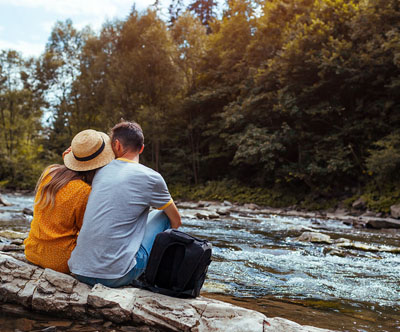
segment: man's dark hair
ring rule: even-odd
[[[113,144],[117,138],[123,147],[135,152],[140,150],[144,143],[144,137],[143,132],[141,127],[138,123],[134,122],[125,121],[121,121],[121,122],[115,125],[111,130],[111,137]]]

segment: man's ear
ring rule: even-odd
[[[119,152],[121,149],[121,144],[119,140],[117,139],[116,139],[112,141],[112,147],[115,154],[119,153]]]
[[[144,144],[143,144],[139,151],[139,155],[140,154],[143,152],[144,148]]]

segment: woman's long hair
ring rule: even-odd
[[[95,174],[95,170],[87,171],[74,171],[69,169],[64,165],[54,164],[47,167],[42,174],[39,179],[36,185],[35,192],[37,196],[37,200],[35,204],[42,208],[49,206],[54,207],[55,199],[56,195],[60,189],[64,187],[67,183],[73,180],[81,180],[91,185],[93,178]],[[48,177],[50,177],[50,181],[47,183],[40,189],[40,183]]]

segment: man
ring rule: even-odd
[[[129,284],[133,280],[138,278],[145,270],[152,246],[157,234],[171,227],[178,228],[181,224],[180,215],[171,197],[164,180],[159,173],[139,163],[139,156],[142,152],[144,147],[144,136],[141,128],[137,123],[123,121],[112,128],[111,143],[116,159],[101,169],[97,171],[92,184],[92,189],[86,209],[82,227],[79,234],[76,247],[73,251],[68,263],[71,272],[81,281],[91,285],[99,283],[109,287],[119,287]],[[150,205],[162,211],[153,211],[149,214]]]

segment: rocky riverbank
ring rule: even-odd
[[[82,320],[95,319],[102,321],[109,321],[127,326],[135,326],[138,331],[234,331],[315,332],[328,332],[329,330],[307,326],[303,326],[282,318],[268,318],[259,312],[239,307],[223,302],[206,298],[201,296],[195,299],[178,299],[130,287],[115,289],[108,288],[98,284],[92,288],[78,281],[71,276],[48,269],[43,269],[27,262],[24,257],[22,241],[26,234],[13,231],[1,231],[0,238],[3,242],[0,248],[0,302],[17,304],[29,310]]]
[[[293,208],[281,208],[261,207],[255,204],[249,204],[239,205],[226,201],[222,203],[210,201],[190,202],[177,202],[177,206],[185,209],[200,210],[194,215],[198,218],[203,219],[214,219],[229,215],[231,213],[239,213],[245,215],[255,215],[259,214],[266,215],[275,215],[299,217],[314,219],[324,219],[337,220],[349,225],[359,228],[392,229],[400,229],[400,220],[392,217],[384,217],[370,211],[366,211],[359,207],[350,210],[344,209],[337,209],[333,211],[318,211],[314,212],[306,211],[300,211]]]
[[[328,219],[341,221],[347,225],[351,225],[357,228],[394,229],[400,229],[400,205],[392,205],[390,215],[385,215],[367,210],[364,200],[360,199],[354,202],[351,209],[340,208],[323,211],[308,211],[300,210],[295,207],[277,208],[268,207],[250,203],[241,205],[232,203],[228,201],[221,202],[213,201],[201,201],[197,202],[177,201],[177,206],[185,209],[198,210],[195,216],[201,219],[216,219],[220,217],[227,216],[231,213],[239,213],[249,215],[261,214],[266,215],[274,215],[300,217],[314,219]],[[4,207],[0,211],[0,221],[8,220],[16,222],[25,222],[30,219],[33,214],[32,207],[20,205],[16,206],[7,200],[8,199],[0,194],[0,206]],[[16,193],[21,197],[31,197],[23,193]]]
[[[398,323],[397,311],[386,307],[375,311],[378,305],[395,303],[398,290],[395,273],[398,260],[398,240],[400,233],[398,228],[374,229],[364,222],[364,217],[360,213],[333,211],[311,213],[292,209],[273,209],[252,204],[243,205],[202,201],[198,202],[177,202],[185,221],[184,230],[196,236],[209,238],[215,245],[214,256],[204,288],[204,296],[227,302],[261,312],[267,317],[282,317],[302,325],[315,325],[321,328],[345,331],[374,330],[388,331]],[[17,256],[22,240],[18,233],[27,233],[31,218],[32,196],[8,194],[3,197],[14,205],[0,207],[0,226],[7,234],[2,235],[1,245],[8,255]],[[364,287],[371,282],[374,275],[373,293],[364,292]],[[108,329],[91,327],[90,331],[112,332],[113,328]],[[352,304],[362,298],[361,310],[359,304]],[[382,220],[388,220],[377,216],[370,216]]]

